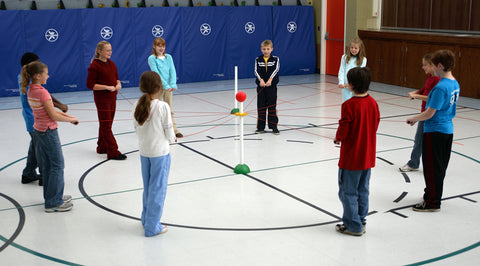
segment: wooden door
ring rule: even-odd
[[[476,48],[462,47],[460,50],[460,60],[456,59],[456,65],[453,73],[460,85],[460,95],[463,96],[475,98],[480,99],[480,91],[479,87],[480,81],[480,76],[478,70],[478,62],[480,62],[480,48]],[[456,73],[461,73],[461,77],[459,74]]]
[[[327,0],[326,30],[325,38],[326,40],[326,48],[325,63],[326,61],[325,73],[329,75],[338,75],[338,71],[340,66],[341,57],[344,52],[344,32],[345,10],[345,0]]]

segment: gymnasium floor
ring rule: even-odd
[[[137,140],[132,126],[131,107],[139,94],[136,88],[124,88],[118,96],[117,111],[113,128],[121,151],[129,155],[126,161],[107,161],[106,156],[95,153],[98,124],[91,92],[59,93],[53,95],[70,106],[69,113],[79,118],[81,124],[58,123],[65,161],[65,193],[73,196],[74,210],[64,213],[44,213],[42,190],[37,183],[21,184],[20,179],[29,143],[18,98],[0,98],[0,115],[3,126],[0,147],[0,265],[7,265],[330,265],[398,265],[431,263],[435,265],[480,265],[480,177],[480,100],[460,98],[456,119],[453,148],[445,183],[442,208],[439,213],[418,213],[411,210],[412,205],[421,201],[424,185],[422,171],[401,174],[398,170],[409,158],[416,128],[405,124],[406,118],[420,111],[420,102],[406,99],[407,89],[373,83],[370,93],[378,102],[382,118],[377,135],[377,165],[372,171],[370,187],[370,212],[365,236],[357,237],[339,234],[334,228],[342,214],[342,207],[337,195],[337,179],[339,148],[332,143],[340,113],[341,96],[335,77],[316,75],[301,76],[282,77],[278,92],[279,127],[281,134],[277,136],[269,132],[261,135],[254,135],[256,116],[256,94],[252,79],[240,80],[239,88],[247,93],[245,125],[245,162],[252,171],[247,175],[235,174],[232,169],[240,162],[237,117],[229,114],[234,105],[233,81],[180,84],[174,99],[174,109],[178,126],[185,136],[171,147],[172,163],[166,202],[162,222],[170,227],[166,234],[150,238],[144,237],[140,221],[142,188]]]

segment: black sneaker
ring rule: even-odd
[[[255,134],[263,134],[264,132],[264,130],[260,130],[258,128],[255,132]]]
[[[29,177],[25,175],[22,175],[21,183],[24,184],[30,183],[34,181],[39,180],[39,177],[38,176],[33,178]]]
[[[439,212],[440,210],[440,208],[436,208],[430,207],[427,206],[425,200],[424,202],[416,204],[412,209],[414,210],[412,211],[423,212]]]
[[[124,160],[128,157],[124,154],[121,154],[113,158],[110,159],[114,160]]]
[[[346,228],[344,224],[337,224],[335,228],[336,230],[337,231],[343,234],[346,234],[354,236],[362,236],[364,233],[362,228],[362,232],[356,233],[350,231]]]
[[[273,134],[278,135],[280,134],[279,130],[276,128],[274,129],[273,130]]]

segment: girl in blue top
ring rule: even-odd
[[[348,85],[347,74],[350,69],[357,67],[365,67],[367,63],[367,59],[365,53],[365,49],[362,41],[358,38],[354,38],[351,42],[349,47],[345,54],[342,56],[340,68],[338,74],[338,78],[339,82],[338,86],[342,89],[342,102],[344,102],[352,97],[353,93],[348,89]]]
[[[176,72],[172,56],[170,54],[166,54],[165,51],[166,44],[163,38],[158,37],[154,40],[153,44],[152,53],[148,58],[148,62],[150,69],[160,75],[163,87],[164,88],[163,93],[159,93],[156,97],[160,100],[162,100],[167,103],[172,111],[171,113],[172,119],[175,135],[177,138],[181,138],[184,136],[179,131],[173,118],[173,110],[172,105],[173,91],[177,89],[177,85],[176,83],[177,79]]]
[[[432,56],[433,70],[436,75],[441,77],[441,79],[428,95],[425,111],[417,115],[406,119],[408,124],[413,125],[419,121],[425,121],[424,126],[422,160],[424,171],[424,177],[426,185],[425,191],[423,197],[424,201],[414,206],[412,210],[422,212],[435,212],[440,210],[444,179],[450,157],[453,138],[453,124],[452,120],[456,113],[456,103],[460,92],[460,88],[458,83],[452,74],[455,62],[455,56],[451,50],[439,50]]]

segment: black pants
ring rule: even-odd
[[[430,133],[424,133],[423,138],[423,153],[422,157],[424,177],[426,186],[424,195],[423,197],[428,207],[436,208],[440,208],[443,189],[444,180],[450,157],[453,138],[453,134],[445,134],[437,132],[432,132]]]
[[[278,119],[276,110],[277,92],[277,85],[273,85],[269,87],[264,87],[264,88],[257,86],[257,110],[258,114],[257,123],[257,130],[264,130],[267,122],[270,129],[277,129]],[[268,116],[266,115],[268,110]]]

